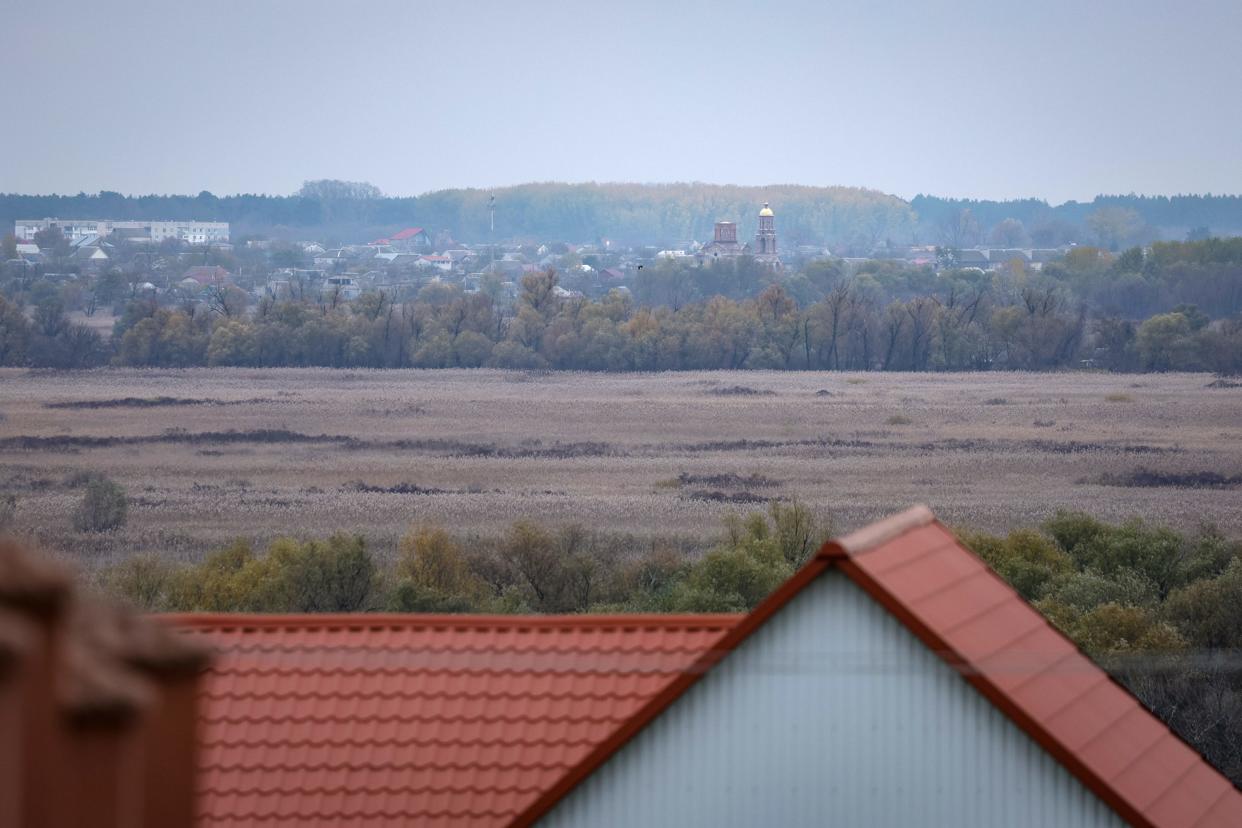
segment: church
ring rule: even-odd
[[[757,261],[775,268],[780,268],[781,264],[777,251],[777,241],[774,223],[774,212],[766,201],[759,213],[758,224],[754,245],[739,243],[737,236],[737,224],[728,220],[715,222],[713,240],[702,247],[698,254],[699,264],[746,255],[753,256]]]

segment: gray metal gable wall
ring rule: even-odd
[[[915,826],[1079,826],[1124,825],[1121,819],[866,594],[838,572],[828,572],[812,584],[548,814],[543,826]]]

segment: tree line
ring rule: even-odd
[[[231,286],[211,286],[200,296],[183,295],[171,305],[148,293],[125,302],[123,279],[114,271],[57,285],[13,278],[0,296],[0,365],[79,368],[105,364],[168,367],[202,366],[463,367],[621,371],[728,369],[893,370],[1048,370],[1090,365],[1117,371],[1207,370],[1229,375],[1242,371],[1242,239],[1212,239],[1129,249],[1116,256],[1094,246],[1077,248],[1037,272],[1018,259],[995,271],[910,265],[900,261],[820,259],[788,272],[772,270],[747,257],[701,266],[664,258],[638,272],[631,291],[611,290],[593,299],[563,289],[555,269],[525,274],[515,300],[506,295],[499,277],[486,278],[477,292],[434,280],[400,299],[382,290],[365,293],[351,303],[313,290],[296,298],[251,300],[247,292]],[[106,291],[122,304],[110,341],[66,316],[67,301],[86,306]],[[941,251],[951,266],[953,251]]]
[[[785,245],[834,245],[863,256],[878,245],[918,243],[963,246],[982,244],[1054,246],[1065,243],[1102,243],[1109,248],[1191,233],[1242,232],[1242,197],[1202,195],[1166,197],[1099,196],[1090,202],[1051,205],[1041,200],[985,201],[919,196],[910,201],[863,188],[780,185],[753,187],[684,183],[666,185],[534,183],[490,190],[452,189],[430,192],[417,197],[389,197],[367,182],[309,181],[296,193],[288,196],[245,194],[218,196],[213,194],[128,196],[115,192],[68,195],[0,194],[0,223],[41,217],[78,218],[214,220],[231,222],[235,239],[252,234],[362,242],[404,226],[418,225],[470,241],[526,238],[583,242],[607,239],[628,244],[667,244],[710,238],[715,220],[738,221],[744,234],[752,232],[758,205],[769,200],[778,211],[778,230]],[[495,197],[496,231],[490,225],[491,197]]]

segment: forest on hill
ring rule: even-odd
[[[32,218],[182,219],[229,221],[235,240],[251,236],[320,240],[335,243],[363,242],[412,224],[468,242],[511,239],[657,245],[666,246],[710,238],[715,220],[738,220],[743,235],[752,232],[756,210],[766,200],[777,210],[781,246],[828,245],[862,256],[880,246],[914,243],[947,245],[1054,246],[1071,242],[1101,244],[1114,249],[1155,240],[1242,234],[1242,196],[1193,195],[1169,197],[1099,196],[1090,202],[1069,202],[1055,206],[1041,200],[979,201],[920,195],[909,201],[864,188],[781,185],[750,187],[706,184],[536,183],[493,189],[448,189],[411,197],[387,197],[371,184],[313,180],[292,195],[156,195],[126,196],[115,192],[69,195],[0,194],[0,225]],[[489,203],[495,196],[496,230],[490,231]]]

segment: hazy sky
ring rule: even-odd
[[[836,184],[868,186],[907,197],[920,193],[995,198],[1034,196],[1059,201],[1108,193],[1242,192],[1242,0],[992,0],[988,2],[621,2],[365,2],[62,0],[4,16],[0,70],[6,89],[8,123],[0,140],[0,192],[293,192],[305,178],[368,180],[389,194],[416,194],[445,187],[502,185],[536,180]]]

